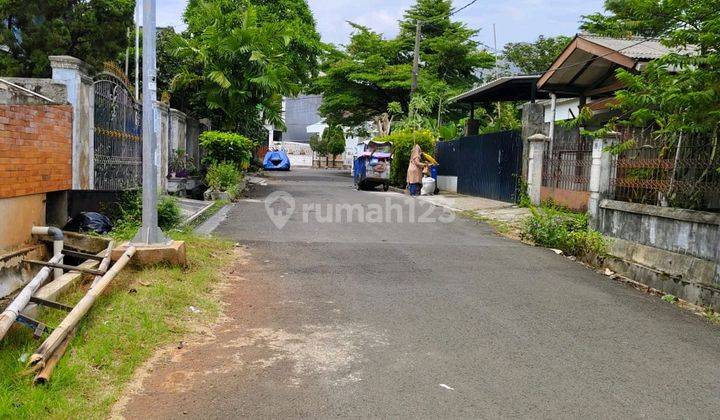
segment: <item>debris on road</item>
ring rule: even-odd
[[[441,384],[443,383],[439,384],[439,386],[445,389],[450,390],[455,390],[454,388],[449,386],[445,384]]]

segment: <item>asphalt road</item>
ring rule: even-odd
[[[395,193],[354,191],[350,177],[329,171],[298,171],[272,175],[268,186],[254,188],[253,197],[234,206],[214,232],[243,244],[249,253],[231,283],[225,319],[209,333],[206,342],[194,343],[150,374],[143,391],[128,404],[127,417],[174,417],[183,414],[193,418],[270,417],[286,418],[303,417],[503,418],[510,417],[543,418],[718,418],[720,414],[720,329],[697,316],[612,280],[550,251],[498,237],[487,225],[461,218],[448,222],[447,215]],[[328,216],[327,205],[357,204],[372,222],[388,200],[403,207],[404,222],[363,223]],[[294,196],[294,212],[282,230],[269,219],[263,198],[280,189]],[[408,223],[410,201],[426,216],[422,223]],[[426,221],[441,216],[443,221]]]

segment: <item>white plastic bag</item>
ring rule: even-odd
[[[427,176],[422,177],[422,182],[421,195],[433,195],[435,191],[436,187],[436,182],[434,178]]]

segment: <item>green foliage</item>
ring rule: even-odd
[[[313,90],[323,94],[324,102],[320,109],[321,114],[331,123],[353,128],[375,119],[387,112],[389,104],[396,103],[407,111],[409,104],[416,18],[422,21],[421,27],[419,93],[423,94],[430,109],[436,109],[451,96],[470,87],[478,81],[475,70],[492,67],[495,57],[479,48],[479,43],[473,39],[478,31],[467,28],[463,23],[451,20],[449,14],[452,3],[448,0],[419,0],[405,14],[404,20],[400,24],[400,34],[392,39],[384,39],[381,34],[373,31],[367,27],[351,23],[354,29],[349,44],[340,50],[329,46],[323,60],[323,75],[317,79]]]
[[[254,142],[242,135],[228,132],[212,131],[205,131],[200,135],[199,140],[200,144],[204,149],[206,153],[204,161],[209,164],[225,162],[230,162],[240,169],[247,169],[252,158],[252,153],[256,146]]]
[[[435,141],[435,137],[433,133],[428,130],[419,130],[415,131],[409,130],[397,130],[388,135],[378,140],[393,142],[393,157],[390,176],[392,184],[400,187],[405,186],[409,162],[412,149],[415,144],[419,145],[422,151],[429,153],[434,152]]]
[[[312,151],[314,151],[317,155],[322,157],[328,154],[327,146],[327,142],[321,137],[314,133],[309,140],[309,145]]]
[[[217,191],[225,191],[235,196],[237,192],[237,187],[242,178],[242,173],[237,168],[235,164],[228,162],[222,162],[220,163],[213,163],[208,169],[205,179],[206,184],[211,188]]]
[[[670,294],[666,294],[662,296],[661,299],[666,302],[673,303],[677,301],[677,297],[674,295]]]
[[[439,137],[443,140],[450,140],[455,139],[458,135],[458,128],[456,124],[452,123],[448,123],[438,128],[439,133]]]
[[[484,114],[484,120],[486,121],[486,125],[482,126],[480,130],[480,134],[484,134],[509,130],[518,130],[521,126],[519,111],[512,102],[502,102],[495,105],[495,114]]]
[[[524,208],[528,208],[532,206],[532,205],[528,191],[528,184],[526,180],[521,178],[518,184],[518,206]]]
[[[676,52],[650,62],[642,72],[636,73],[618,69],[616,76],[626,88],[616,93],[619,115],[609,125],[652,126],[663,133],[703,133],[716,143],[720,117],[720,11],[717,0],[676,0],[662,1],[640,0],[607,0],[605,6],[609,15],[596,14],[584,17],[583,29],[616,36],[640,35],[660,38],[661,42]]]
[[[173,54],[182,62],[172,83],[172,90],[186,97],[188,106],[199,116],[212,118],[215,125],[227,130],[255,136],[260,134],[263,120],[282,127],[281,102],[283,95],[296,95],[317,71],[317,55],[320,51],[320,41],[307,5],[304,1],[292,0],[268,2],[244,0],[191,0],[183,16],[189,28],[183,35],[174,38]]]
[[[327,145],[327,152],[334,157],[344,152],[345,150],[345,138],[344,133],[342,127],[338,126],[330,126],[324,130],[323,134],[323,138]]]
[[[328,158],[329,156],[333,156],[333,165],[335,161],[335,157],[345,151],[345,135],[342,127],[335,125],[328,126],[323,132],[322,136],[312,135],[309,141],[310,148],[319,156]]]
[[[540,35],[536,41],[532,42],[509,43],[504,46],[503,53],[503,57],[507,60],[513,63],[525,74],[540,74],[545,72],[556,58],[569,43],[573,39],[562,35],[555,37],[547,37]]]
[[[132,26],[133,11],[135,2],[131,0],[88,0],[84,1],[70,0],[0,0],[0,14],[2,21],[0,28],[0,45],[8,46],[9,52],[0,52],[0,74],[7,76],[38,77],[48,77],[51,71],[48,55],[70,55],[81,59],[100,69],[103,62],[115,59],[127,45],[126,29]]]
[[[119,203],[120,213],[120,218],[115,221],[111,234],[114,238],[126,240],[132,238],[142,224],[142,190],[131,190],[124,193],[123,200]],[[162,230],[167,231],[177,227],[181,221],[181,215],[179,205],[176,198],[169,196],[160,196],[157,207],[158,215],[158,225]]]
[[[605,254],[607,249],[607,242],[601,233],[588,229],[588,220],[585,214],[571,212],[555,206],[544,206],[540,208],[530,207],[531,215],[524,223],[521,234],[523,238],[532,240],[537,245],[559,249],[567,254],[582,257]]]

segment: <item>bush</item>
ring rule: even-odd
[[[407,130],[398,130],[385,137],[375,139],[378,141],[389,141],[393,142],[393,158],[391,166],[391,183],[396,186],[404,187],[406,183],[407,171],[411,152],[413,147],[417,142],[423,151],[432,154],[435,146],[435,137],[431,131],[427,130],[419,130],[415,131]]]
[[[213,163],[208,169],[205,179],[207,185],[211,188],[217,191],[225,191],[234,194],[238,184],[242,178],[242,173],[236,168],[234,164],[227,162],[223,162],[221,163]]]
[[[161,197],[157,204],[158,218],[158,224],[162,230],[169,230],[178,226],[181,221],[181,212],[176,198],[168,195]]]
[[[589,229],[587,215],[568,211],[552,206],[537,208],[531,207],[531,217],[525,221],[521,234],[523,238],[530,239],[537,245],[560,249],[567,254],[582,257],[605,254],[607,249],[607,241],[600,233]]]
[[[256,146],[254,142],[246,137],[236,133],[213,131],[206,131],[199,136],[200,145],[204,148],[206,155],[203,161],[208,164],[226,162],[230,162],[238,168],[243,170],[247,169],[252,159],[252,153]]]
[[[130,239],[135,234],[142,223],[142,190],[133,190],[125,192],[122,202],[119,204],[121,217],[115,221],[112,233],[113,237],[121,239]],[[158,213],[158,224],[161,229],[165,230],[169,230],[177,227],[181,220],[181,215],[180,208],[175,197],[169,196],[163,196],[159,198],[157,207]]]

